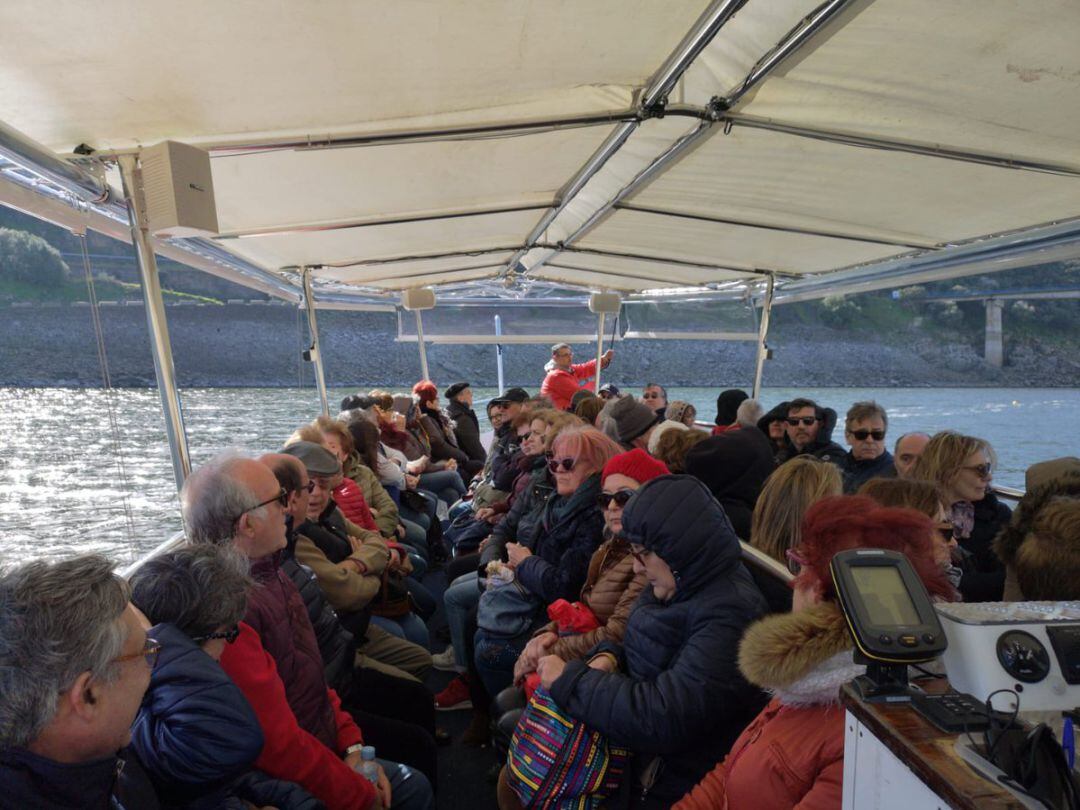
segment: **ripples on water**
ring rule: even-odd
[[[122,562],[130,562],[180,528],[179,510],[158,394],[155,390],[119,390],[111,394],[98,390],[0,388],[0,562],[44,555],[57,556],[79,551],[99,550]],[[874,398],[888,408],[890,441],[908,430],[934,431],[949,428],[989,439],[999,456],[996,483],[1022,488],[1024,469],[1035,461],[1078,453],[1079,444],[1068,438],[1080,412],[1080,391],[1056,389],[765,389],[762,399],[766,407],[801,393],[844,412],[853,401]],[[278,448],[296,427],[318,414],[318,397],[313,389],[195,389],[182,392],[190,451],[196,467],[225,446],[238,446],[258,454]],[[672,389],[669,398],[692,401],[705,421],[713,418],[716,389]],[[110,426],[110,402],[116,419],[119,442]],[[476,389],[477,402],[493,394],[493,389]],[[334,391],[330,399],[337,403],[346,391]],[[843,445],[842,427],[834,438]]]

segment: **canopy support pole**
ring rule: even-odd
[[[605,326],[605,312],[599,312],[598,317],[596,363],[594,386],[594,391],[598,394],[601,384],[601,359],[603,355],[603,349]]]
[[[304,301],[310,337],[312,342],[309,356],[314,365],[316,382],[320,398],[323,415],[329,416],[329,408],[323,361],[318,331],[311,279],[311,268],[305,265],[301,270]]]
[[[503,348],[501,343],[496,343],[497,377],[499,396],[502,396],[505,390],[504,382]],[[502,331],[501,316],[497,313],[494,317],[494,328],[496,336],[502,336]]]
[[[421,366],[421,378],[424,380],[430,380],[428,362],[426,354],[426,349],[423,330],[421,310],[414,310],[416,322],[417,334]]]
[[[754,379],[752,389],[752,398],[758,399],[761,391],[764,366],[768,351],[767,346],[767,341],[771,310],[774,298],[775,276],[769,275],[767,282],[766,292],[760,320]]]
[[[156,260],[151,241],[142,189],[142,177],[137,155],[122,155],[118,159],[133,244],[139,268],[157,382],[160,395],[177,490],[181,489],[191,470],[191,464],[180,399],[176,382],[171,346]]]

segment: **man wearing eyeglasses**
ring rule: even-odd
[[[128,585],[113,573],[111,563],[102,555],[85,555],[53,563],[32,561],[0,574],[0,786],[0,808],[90,807],[157,808],[159,802],[138,760],[128,752],[132,724],[150,681],[151,670],[160,647],[146,632],[144,618],[130,605]]]
[[[786,441],[786,449],[782,451],[778,459],[780,463],[800,455],[811,455],[822,460],[841,465],[846,453],[841,446],[832,441],[832,433],[835,427],[837,415],[834,409],[822,407],[812,400],[804,398],[798,398],[789,402],[785,421]]]
[[[574,365],[572,348],[566,343],[558,343],[551,347],[551,359],[545,367],[546,375],[540,390],[541,395],[549,398],[557,409],[569,411],[572,396],[582,388],[592,391],[594,387],[592,380],[596,375],[596,359]],[[608,368],[613,357],[613,350],[609,350],[601,356],[601,368]]]
[[[844,479],[844,493],[853,494],[867,481],[874,478],[890,478],[897,477],[893,457],[886,449],[887,414],[883,408],[874,401],[855,402],[847,412],[845,424],[845,438],[851,449],[843,458],[841,469]]]

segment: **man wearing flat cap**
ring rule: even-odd
[[[447,388],[443,393],[448,403],[447,412],[454,425],[454,432],[460,449],[468,455],[470,461],[485,462],[487,454],[480,440],[479,421],[472,407],[473,401],[473,392],[468,382],[457,382]]]

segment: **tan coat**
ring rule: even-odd
[[[363,543],[360,549],[352,553],[349,558],[363,563],[367,570],[367,574],[359,574],[352,568],[333,563],[313,541],[301,535],[297,536],[295,555],[298,562],[310,568],[314,573],[319,586],[328,602],[336,611],[353,612],[365,608],[379,592],[381,585],[381,575],[389,560],[389,550],[384,540],[374,533],[349,524],[350,535],[359,536],[353,532],[363,532]]]
[[[581,601],[588,606],[601,622],[601,627],[583,634],[561,638],[547,651],[566,660],[582,658],[599,643],[605,641],[621,643],[631,610],[646,582],[644,575],[636,576],[633,570],[633,558],[629,552],[629,545],[621,540],[607,540],[594,553],[590,560],[588,575],[581,593]],[[550,623],[540,632],[557,632],[556,624]]]
[[[366,502],[371,510],[380,532],[386,537],[395,537],[399,518],[397,506],[380,482],[376,474],[359,460],[354,454],[344,462],[344,474],[356,483],[362,491]]]

